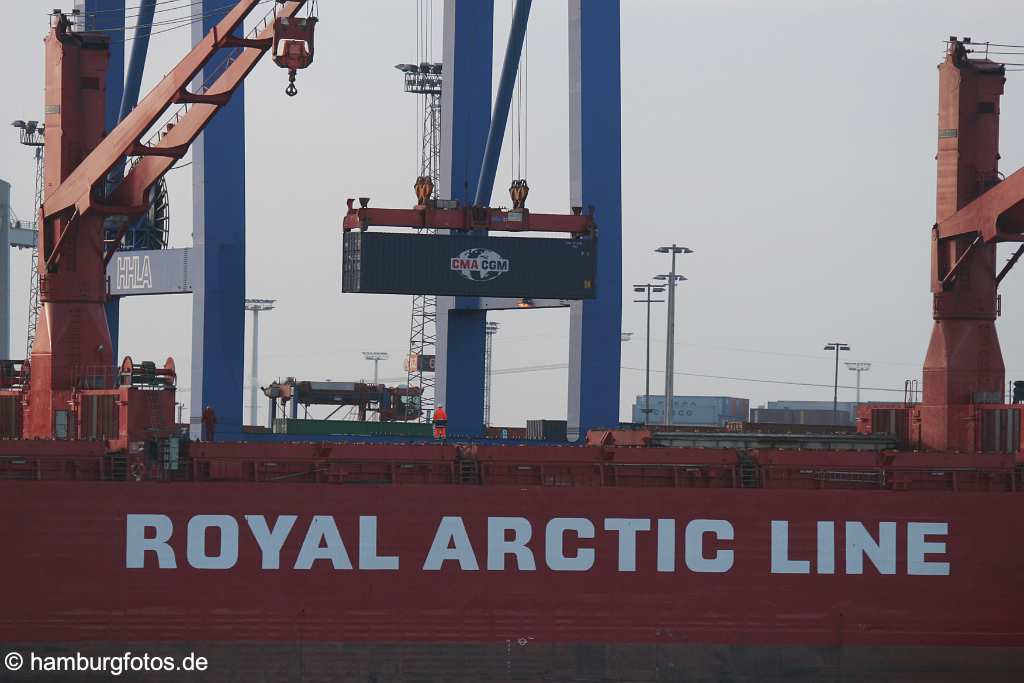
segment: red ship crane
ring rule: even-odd
[[[235,35],[260,0],[240,0],[224,17],[111,132],[102,130],[109,38],[98,34],[76,33],[65,15],[55,12],[46,41],[46,145],[45,192],[40,218],[39,270],[42,318],[31,356],[28,389],[24,397],[24,438],[104,438],[122,443],[146,439],[173,428],[173,362],[168,362],[162,371],[147,363],[145,372],[118,373],[112,356],[110,334],[103,308],[107,295],[105,265],[112,257],[130,220],[113,240],[103,240],[103,220],[110,215],[136,216],[147,210],[149,190],[175,164],[265,53],[275,48],[275,61],[291,71],[308,66],[312,59],[315,18],[297,17],[306,0],[274,2],[273,9],[246,38]],[[187,88],[211,61],[228,48],[236,50],[197,92]],[[127,156],[135,158],[122,182],[108,197],[104,193],[104,181],[111,169]],[[181,105],[151,139],[143,139],[172,105]],[[94,415],[116,415],[100,427]],[[172,391],[146,391],[144,400],[132,391],[168,388]],[[92,404],[90,421],[83,412],[85,404]],[[132,378],[142,378],[138,387]]]
[[[982,404],[1003,404],[1004,366],[995,325],[998,309],[997,286],[1024,251],[1022,245],[1002,270],[996,273],[996,244],[1000,242],[1024,242],[1024,168],[1005,178],[999,171],[999,111],[1005,80],[1005,66],[987,59],[970,59],[970,38],[959,40],[952,36],[944,62],[939,68],[938,174],[936,223],[932,232],[931,288],[934,298],[934,326],[924,365],[920,439],[923,448],[969,451],[981,450]]]

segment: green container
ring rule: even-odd
[[[332,420],[313,420],[278,418],[274,424],[274,433],[301,436],[317,436],[340,435],[413,437],[432,438],[432,425],[423,423],[387,422],[367,422]]]

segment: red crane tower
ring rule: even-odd
[[[980,451],[986,404],[1002,404],[1005,369],[994,322],[998,314],[997,286],[1024,250],[1022,246],[997,275],[996,268],[996,243],[1024,241],[1024,168],[1004,179],[999,170],[999,113],[1005,78],[1005,66],[987,59],[970,59],[970,39],[958,40],[952,37],[939,72],[939,95],[936,223],[932,232],[931,288],[934,298],[933,315],[935,322],[923,370],[923,401],[920,407],[920,444],[926,449]]]

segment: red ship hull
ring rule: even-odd
[[[6,594],[0,620],[0,641],[19,651],[55,654],[145,652],[162,655],[195,652],[210,659],[210,671],[189,680],[407,681],[554,680],[857,680],[877,674],[888,680],[957,680],[968,672],[992,680],[1019,680],[1024,671],[1024,606],[1017,578],[1024,575],[1024,498],[1017,492],[756,489],[647,486],[362,485],[184,482],[2,481],[0,547],[9,548],[2,573]]]

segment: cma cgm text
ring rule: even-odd
[[[738,554],[754,545],[766,544],[772,574],[862,574],[869,565],[880,575],[896,575],[898,566],[908,575],[949,576],[947,550],[948,522],[893,522],[823,521],[794,523],[803,537],[814,537],[813,550],[791,551],[789,520],[771,520],[770,530],[756,538],[739,539],[731,522],[720,519],[677,519],[555,517],[539,525],[524,517],[487,517],[483,542],[472,543],[466,521],[460,516],[442,516],[432,536],[423,539],[422,550],[406,558],[380,551],[378,517],[360,515],[355,536],[344,539],[334,516],[320,515],[299,519],[298,515],[195,515],[188,520],[184,530],[175,528],[174,520],[163,514],[128,514],[126,520],[126,569],[176,569],[182,561],[194,569],[227,570],[237,566],[240,544],[251,543],[258,547],[261,570],[307,570],[322,566],[339,570],[396,571],[409,560],[421,571],[437,571],[450,565],[465,571],[537,571],[539,563],[552,571],[578,572],[593,569],[599,550],[608,552],[618,572],[637,572],[638,563],[664,573],[683,569],[698,573],[727,573],[733,568]],[[184,558],[179,558],[181,543],[175,536],[184,533]],[[638,541],[646,550],[638,553]],[[289,541],[290,553],[282,552]]]

